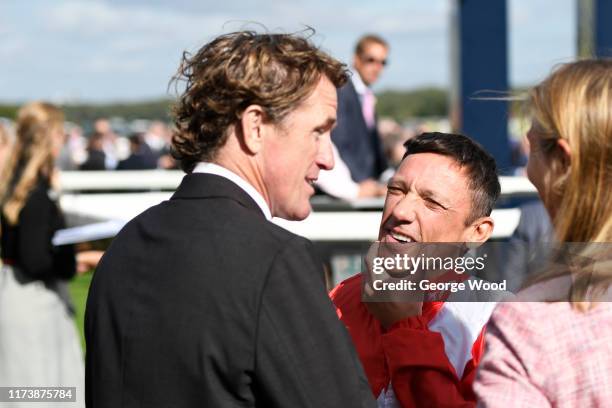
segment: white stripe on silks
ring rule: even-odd
[[[466,365],[472,358],[472,352],[473,346],[483,328],[489,320],[491,314],[497,303],[495,302],[445,302],[443,306],[434,319],[430,322],[429,327],[430,331],[438,332],[442,335],[446,354],[449,360],[455,369],[457,375],[461,380]]]

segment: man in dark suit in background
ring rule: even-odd
[[[338,123],[332,134],[332,139],[338,150],[340,156],[349,169],[353,180],[358,183],[368,180],[376,180],[387,167],[387,162],[377,128],[375,109],[375,97],[370,87],[376,82],[387,62],[389,46],[381,37],[374,35],[366,35],[359,40],[356,46],[353,61],[354,72],[347,84],[338,91]]]
[[[522,288],[530,277],[539,272],[546,266],[551,249],[551,244],[554,240],[554,228],[549,215],[541,200],[537,199],[520,205],[521,214],[518,225],[508,241],[503,247],[503,255],[497,268],[499,272],[498,281],[505,280],[509,291],[516,292]]]
[[[138,132],[130,135],[128,139],[130,144],[130,155],[125,159],[120,161],[117,166],[117,170],[144,170],[157,168],[157,158],[155,154],[144,140],[144,135]]]
[[[344,66],[296,35],[238,32],[222,36],[184,58],[175,79],[184,81],[186,87],[174,110],[177,133],[173,140],[174,152],[187,174],[171,199],[148,210],[130,222],[114,240],[94,274],[86,311],[86,399],[89,407],[351,407],[374,405],[361,365],[326,295],[321,265],[314,258],[312,243],[269,222],[273,215],[297,221],[311,213],[309,199],[320,170],[333,168],[330,132],[336,120],[336,89],[347,80]]]

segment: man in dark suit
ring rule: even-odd
[[[321,266],[314,258],[312,243],[269,222],[273,215],[296,221],[305,218],[312,211],[309,202],[319,171],[333,167],[330,132],[336,117],[336,88],[347,80],[344,66],[297,35],[239,32],[221,36],[184,58],[175,79],[185,81],[186,87],[174,110],[177,132],[173,140],[174,153],[187,174],[171,199],[148,210],[130,222],[113,241],[94,274],[86,311],[86,400],[89,407],[358,407],[375,405],[357,356],[326,294]]]
[[[89,138],[88,142],[87,153],[87,160],[80,165],[79,169],[86,171],[101,171],[106,170],[106,155],[103,149],[104,135],[98,132],[94,132]]]
[[[151,148],[149,146],[145,141],[142,133],[134,133],[129,136],[130,149],[131,153],[126,159],[120,161],[117,166],[117,170],[145,170],[157,168],[157,159]]]
[[[552,221],[541,200],[530,201],[520,206],[521,213],[518,225],[512,235],[504,246],[504,251],[500,263],[497,267],[499,274],[498,281],[505,280],[509,291],[516,292],[524,286],[528,279],[545,267],[551,250],[550,242],[554,242],[554,231]]]
[[[340,156],[349,169],[353,180],[358,183],[371,179],[377,180],[387,166],[387,162],[376,125],[375,102],[375,96],[370,88],[377,80],[387,62],[388,46],[383,39],[375,35],[366,35],[359,40],[356,46],[353,62],[354,71],[350,81],[338,91],[338,121],[337,126],[332,133],[332,139],[338,150]]]

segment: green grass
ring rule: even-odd
[[[76,322],[83,350],[85,350],[84,329],[84,323],[85,305],[90,284],[93,274],[90,272],[77,277],[70,282],[70,292],[76,308]]]

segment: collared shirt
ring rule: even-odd
[[[354,71],[352,76],[351,74],[351,80],[356,91],[359,97],[360,101],[363,99],[363,95],[368,91],[368,86],[364,83],[359,74],[357,71]]]
[[[367,126],[370,129],[376,126],[375,111],[376,98],[370,87],[365,84],[357,71],[355,71],[351,77],[352,82],[362,107],[362,113]]]
[[[265,217],[269,221],[271,221],[272,217],[270,209],[263,197],[250,183],[235,173],[226,168],[214,163],[204,162],[199,162],[194,169],[192,173],[202,173],[218,175],[227,179],[233,182],[246,192],[255,202],[259,206]]]

